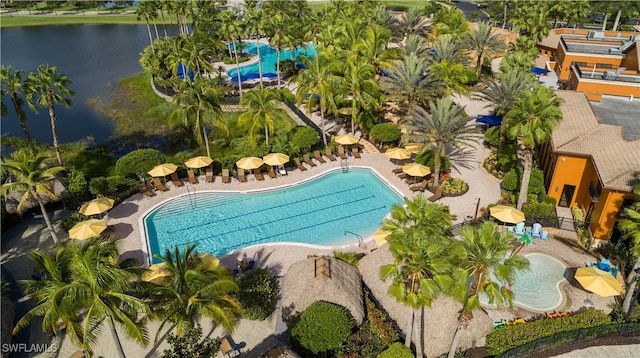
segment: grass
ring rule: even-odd
[[[0,28],[21,27],[60,25],[83,24],[119,24],[136,25],[145,24],[145,22],[137,20],[135,14],[118,14],[116,15],[107,14],[103,15],[1,15]]]

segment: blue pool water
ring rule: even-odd
[[[277,73],[277,69],[276,65],[277,59],[277,49],[273,48],[266,44],[260,42],[260,52],[262,67],[263,77],[276,77]],[[289,49],[282,50],[280,56],[280,60],[291,59],[295,60],[300,55],[305,55],[313,58],[316,52],[314,45],[308,44],[306,48],[299,48],[293,51],[293,57]],[[257,62],[250,65],[240,67],[240,75],[242,81],[259,78],[259,68]],[[256,45],[255,41],[250,41],[246,42],[243,42],[243,52],[257,55]],[[232,81],[237,82],[237,68],[227,71],[227,75],[231,77]],[[232,48],[233,45],[228,45]]]
[[[152,254],[161,253],[175,245],[183,247],[187,244],[198,244],[198,251],[211,253],[218,256],[239,248],[260,244],[276,242],[291,242],[330,246],[357,242],[357,234],[365,238],[375,231],[394,203],[403,203],[402,198],[397,195],[369,170],[353,169],[347,172],[332,172],[304,184],[266,192],[239,194],[198,193],[174,198],[162,204],[145,217],[144,222]]]

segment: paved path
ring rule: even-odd
[[[578,350],[554,356],[552,357],[561,358],[601,358],[605,357],[626,358],[634,358],[640,356],[640,344],[636,344],[634,345],[599,346],[596,346]]]

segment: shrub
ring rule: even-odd
[[[365,297],[365,304],[367,316],[367,320],[369,321],[371,332],[381,339],[386,345],[388,345],[398,340],[399,336],[395,328],[388,319],[384,312],[377,308],[367,294]]]
[[[306,152],[310,150],[310,148],[319,143],[320,139],[318,134],[313,128],[306,126],[300,126],[293,129],[290,138],[290,146],[300,148],[301,152]]]
[[[309,351],[316,355],[323,352],[340,348],[349,336],[354,326],[353,322],[345,308],[331,303],[320,301],[316,301],[304,310],[293,322],[291,328],[290,342],[296,347],[300,347]]]
[[[145,175],[152,168],[157,165],[165,162],[165,156],[157,150],[153,149],[138,149],[140,150],[135,150],[123,156],[117,160],[115,168],[116,174],[127,177],[139,178]]]
[[[355,252],[346,252],[334,251],[333,253],[334,257],[354,266],[358,267],[359,260],[361,257]]]
[[[519,168],[513,168],[505,175],[500,186],[504,189],[511,192],[519,192],[523,174],[523,169]],[[534,194],[539,197],[540,194],[545,194],[544,181],[544,176],[543,172],[539,169],[533,167],[531,174],[529,186],[528,191],[529,194]]]
[[[80,222],[91,218],[82,214],[78,212],[74,212],[69,216],[68,217],[61,220],[60,221],[60,225],[63,230],[68,231],[75,225]]]
[[[376,141],[382,143],[392,143],[396,142],[400,139],[401,135],[401,131],[398,125],[393,124],[389,123],[380,123],[382,124],[377,124],[372,127],[369,133],[370,137]]]
[[[261,157],[269,153],[269,149],[264,142],[264,137],[260,135],[256,135],[256,145],[252,144],[247,136],[244,136],[239,138],[235,138],[230,142],[229,147],[233,149],[234,154],[238,155],[238,158],[254,156],[255,157]]]
[[[442,182],[440,186],[444,194],[458,194],[466,192],[468,189],[468,184],[463,180],[459,178],[452,178]]]
[[[244,309],[243,314],[246,318],[253,320],[263,320],[270,316],[275,308],[276,298],[279,291],[278,279],[268,270],[261,268],[256,268],[250,271],[239,279],[238,284],[240,289],[238,297]]]
[[[100,177],[92,178],[89,183],[89,189],[91,193],[97,196],[106,196],[114,199],[119,202],[132,195],[135,191],[136,180],[119,176],[114,176],[110,177]]]
[[[435,170],[434,157],[435,152],[431,150],[419,155],[415,158],[415,162],[429,167],[433,171]],[[450,169],[451,165],[449,158],[444,155],[441,159],[441,169],[440,167],[441,172],[447,171]]]
[[[589,310],[564,317],[552,319],[541,319],[523,324],[511,325],[492,331],[486,338],[486,346],[489,354],[495,356],[499,355],[509,350],[544,337],[551,336],[563,332],[571,331],[579,329],[606,325],[611,323],[611,318],[601,310],[589,309]]]
[[[400,342],[396,342],[392,344],[387,349],[377,356],[377,358],[410,358],[414,357],[412,351],[401,343]]]
[[[499,126],[493,126],[489,128],[488,128],[484,135],[485,139],[485,140],[488,144],[492,146],[497,147],[499,146],[500,128]]]
[[[553,204],[542,202],[532,201],[528,201],[528,203],[523,206],[522,210],[526,217],[539,216],[543,216],[548,217],[553,216],[557,216],[555,209],[555,205]]]
[[[77,208],[83,202],[89,199],[90,195],[89,186],[85,177],[81,171],[71,168],[67,176],[68,181],[68,185],[67,187],[68,191],[67,195],[63,198],[63,202],[65,206],[72,208]]]
[[[216,357],[220,349],[221,341],[219,338],[213,339],[207,337],[201,340],[202,336],[202,328],[198,325],[189,329],[182,336],[177,336],[173,333],[170,333],[167,340],[171,347],[171,348],[163,351],[163,358],[180,358],[191,357],[196,358],[203,357]]]
[[[572,206],[571,208],[571,212],[574,220],[580,221],[584,221],[585,219],[584,213],[583,213],[582,209],[577,206]]]

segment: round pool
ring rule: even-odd
[[[272,190],[245,193],[201,192],[187,194],[167,200],[150,211],[143,219],[143,223],[151,254],[162,252],[176,245],[183,247],[188,244],[198,244],[198,250],[219,256],[233,250],[253,245],[278,242],[291,242],[327,246],[350,244],[373,234],[395,203],[403,203],[402,198],[398,195],[371,171],[364,169],[352,169],[346,172],[339,169],[327,173],[305,183]]]

